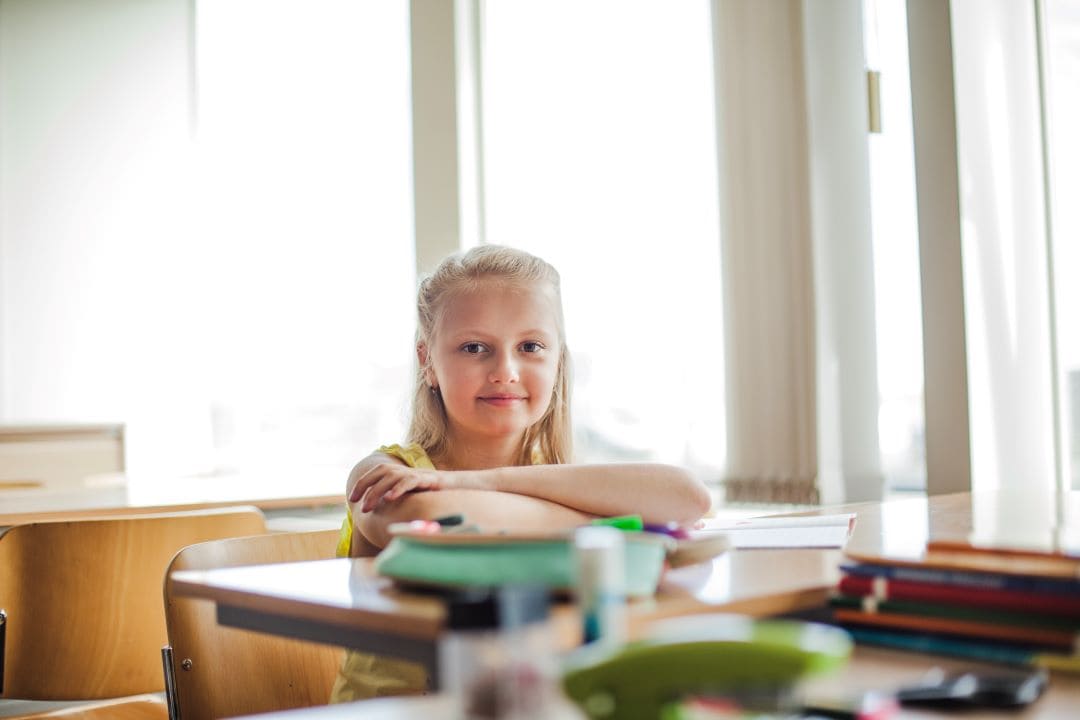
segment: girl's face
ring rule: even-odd
[[[421,366],[428,365],[426,381],[439,388],[448,417],[451,436],[457,441],[472,442],[518,440],[526,429],[540,420],[548,409],[557,374],[560,350],[556,296],[550,287],[509,285],[496,282],[484,282],[476,290],[452,296],[447,302],[434,334],[432,346],[419,348]]]

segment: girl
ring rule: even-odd
[[[338,553],[371,556],[387,543],[390,523],[459,513],[485,530],[546,530],[584,525],[593,517],[638,513],[648,523],[694,522],[710,508],[708,490],[681,468],[660,464],[569,465],[571,441],[568,352],[565,341],[558,272],[546,262],[525,252],[487,244],[448,258],[419,287],[416,347],[418,368],[408,446],[388,445],[356,464],[346,484],[349,512]],[[423,691],[426,680],[421,666],[350,651],[334,689],[335,701]]]

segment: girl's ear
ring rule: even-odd
[[[426,382],[430,386],[434,386],[434,377],[429,362],[429,355],[426,343],[422,342],[417,344],[416,349],[419,366]]]

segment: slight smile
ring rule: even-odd
[[[495,394],[497,395],[482,396],[479,398],[482,402],[501,407],[511,406],[516,402],[527,400],[527,396],[521,396],[509,394]]]

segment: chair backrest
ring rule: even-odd
[[[342,657],[342,648],[218,626],[212,601],[173,596],[170,577],[175,570],[201,570],[236,566],[334,558],[338,530],[275,533],[259,536],[206,542],[180,550],[170,566],[165,583],[165,607],[179,714],[183,720],[227,717],[326,704]]]
[[[161,584],[166,568],[177,551],[188,545],[216,538],[265,532],[265,516],[255,507],[240,507],[37,523],[15,526],[0,535],[0,607],[6,614],[0,697],[36,700],[59,700],[109,698],[164,690],[159,651],[167,636],[161,601]]]

